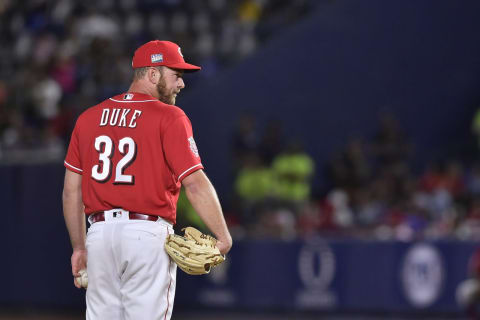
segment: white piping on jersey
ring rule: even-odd
[[[181,174],[179,176],[177,180],[180,180],[181,177],[189,171],[194,168],[202,165],[203,164],[198,164],[196,165],[195,165],[191,167],[186,170]]]
[[[158,100],[144,100],[134,101],[130,101],[114,100],[116,99],[108,98],[111,100],[117,102],[128,103],[141,102],[145,102],[160,101]]]
[[[65,164],[70,167],[79,171],[83,172],[83,170],[76,167],[72,165],[65,161],[64,162]]]

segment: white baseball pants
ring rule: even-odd
[[[86,320],[138,320],[142,319],[157,320],[167,320],[171,318],[176,284],[176,265],[169,257],[164,249],[164,245],[167,235],[173,233],[172,225],[161,219],[157,222],[137,220],[129,220],[127,211],[116,209],[105,212],[105,221],[93,223],[88,230],[86,243],[87,253],[87,270],[89,281],[86,296],[86,303],[87,307]],[[113,211],[122,213],[113,215]]]

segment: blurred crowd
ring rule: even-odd
[[[190,77],[187,89],[251,54],[276,32],[297,21],[309,11],[314,2],[306,0],[207,0],[100,0],[94,1],[56,0],[32,0],[26,1],[0,0],[0,94],[0,163],[36,163],[62,160],[75,119],[84,109],[126,89],[132,77],[131,60],[135,48],[152,39],[166,39],[179,43],[191,62],[202,66],[203,71]],[[452,159],[426,164],[423,170],[414,173],[411,164],[415,149],[394,117],[387,113],[380,119],[377,134],[371,138],[352,137],[344,148],[331,156],[327,175],[323,175],[298,138],[287,140],[281,122],[273,121],[263,126],[263,132],[259,132],[257,120],[251,113],[240,118],[232,139],[232,195],[225,212],[230,224],[237,235],[269,236],[287,239],[318,233],[335,236],[360,236],[369,238],[409,240],[423,238],[455,237],[462,239],[479,239],[480,219],[480,163],[463,163]],[[200,223],[183,195],[179,202],[179,210]],[[480,112],[473,121],[473,133],[480,135]],[[313,190],[314,177],[325,181],[323,190]]]
[[[424,165],[422,170],[414,172],[411,164],[414,157],[414,147],[392,113],[385,113],[380,117],[376,135],[367,139],[353,136],[343,149],[331,155],[326,175],[315,168],[315,162],[302,147],[298,140],[287,141],[281,123],[274,121],[264,126],[264,132],[259,135],[255,119],[251,114],[241,118],[232,142],[234,164],[234,198],[227,214],[229,222],[237,236],[264,237],[290,239],[318,234],[325,236],[359,237],[367,239],[394,240],[408,241],[422,239],[454,238],[480,240],[480,163],[465,164],[454,159],[435,161]],[[323,190],[312,190],[314,175],[325,182]]]
[[[126,89],[132,77],[131,60],[134,50],[142,44],[153,39],[169,40],[179,43],[191,62],[202,66],[203,71],[190,78],[186,90],[205,77],[210,77],[220,70],[244,58],[254,51],[274,33],[296,21],[310,10],[310,1],[304,0],[287,1],[257,0],[210,0],[206,1],[184,0],[105,0],[89,1],[67,0],[0,0],[0,116],[0,163],[24,163],[57,161],[63,158],[75,117],[84,109]]]

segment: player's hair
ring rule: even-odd
[[[135,68],[134,70],[133,81],[139,80],[140,79],[146,76],[147,72],[150,67],[142,67],[140,68]],[[158,70],[163,77],[163,66],[158,66],[160,67],[152,67]]]

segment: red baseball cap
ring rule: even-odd
[[[138,48],[135,52],[132,62],[132,68],[138,68],[152,66],[165,66],[176,69],[179,69],[192,72],[200,70],[201,67],[186,63],[184,59],[179,46],[172,42],[155,40],[146,43]]]

